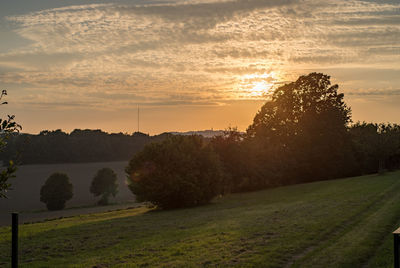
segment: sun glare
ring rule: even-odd
[[[270,73],[256,74],[247,74],[240,77],[240,82],[238,88],[238,93],[240,97],[260,98],[270,94],[272,92],[275,81],[277,80],[275,71]]]
[[[272,86],[273,85],[264,81],[259,81],[261,82],[256,82],[250,85],[251,86],[249,94],[255,96],[261,96],[265,94],[263,93],[267,93]]]

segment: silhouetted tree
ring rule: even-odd
[[[90,188],[90,192],[96,196],[102,196],[100,200],[98,202],[99,205],[106,205],[108,204],[108,200],[110,196],[111,195],[115,197],[118,191],[117,176],[115,172],[112,169],[108,168],[101,168],[94,177],[91,184]]]
[[[15,115],[8,115],[6,119],[0,119],[0,152],[3,151],[11,134],[20,132],[19,131],[23,128],[14,121]],[[6,167],[0,170],[0,198],[7,198],[6,192],[11,189],[11,184],[8,180],[15,177],[15,173],[17,168],[13,160],[9,160],[4,162],[8,162]],[[0,102],[7,94],[7,90],[2,90],[0,97]],[[8,104],[6,102],[2,102],[0,105]]]
[[[64,209],[66,201],[70,200],[73,195],[73,187],[69,180],[68,176],[63,173],[53,173],[46,181],[44,185],[41,187],[40,194],[40,201],[46,204],[48,210],[59,210]]]
[[[319,73],[310,73],[309,75],[301,76],[294,82],[281,86],[274,91],[271,100],[267,101],[256,115],[252,124],[247,131],[247,139],[253,139],[264,152],[263,162],[273,158],[272,162],[283,183],[290,183],[343,176],[351,173],[351,168],[347,164],[351,159],[350,142],[347,127],[351,120],[351,110],[343,101],[344,95],[337,92],[339,85],[331,85],[329,76]]]
[[[210,146],[204,143],[203,138],[199,136],[169,136],[160,143],[153,143],[149,144],[140,152],[133,157],[126,169],[128,175],[129,187],[132,192],[136,197],[138,201],[149,201],[161,208],[169,209],[174,208],[195,206],[204,204],[208,202],[214,197],[221,192],[222,173],[219,158]]]

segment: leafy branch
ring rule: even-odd
[[[14,121],[15,117],[14,115],[7,115],[7,119],[0,119],[0,153],[7,144],[8,139],[12,133],[18,133],[23,128],[19,124]],[[10,160],[7,166],[0,171],[0,198],[7,198],[6,194],[8,190],[12,190],[9,180],[16,177],[15,173],[16,173],[17,168],[14,161]],[[0,102],[7,94],[7,90],[2,90],[0,96]],[[1,105],[9,104],[7,103],[9,102],[3,101],[0,104]]]

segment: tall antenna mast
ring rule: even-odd
[[[140,124],[139,126],[140,121],[139,123],[140,116],[139,118],[140,113],[139,106],[138,104],[137,109],[137,130],[138,134],[140,129],[139,128]]]

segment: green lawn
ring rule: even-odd
[[[40,223],[20,225],[20,267],[137,267],[145,266],[154,267],[242,266],[255,267],[392,267],[392,232],[400,223],[400,171],[379,176],[375,175],[290,186],[250,193],[234,194],[215,200],[212,204],[198,208],[167,211],[155,211],[145,207],[97,214],[85,215]],[[10,238],[10,228],[0,228],[0,265],[9,266]]]

